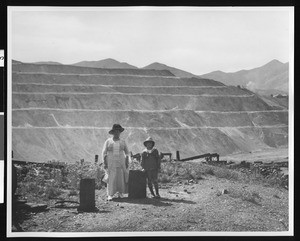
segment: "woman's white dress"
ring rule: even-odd
[[[107,156],[108,172],[107,195],[112,196],[118,192],[123,194],[128,192],[128,181],[129,171],[126,167],[125,160],[126,155],[128,156],[129,152],[125,141],[121,139],[116,141],[113,140],[113,138],[108,138],[105,142],[103,147],[102,156]]]

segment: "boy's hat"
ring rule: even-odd
[[[116,130],[120,130],[118,131],[122,132],[124,131],[124,128],[119,124],[114,124],[112,128],[108,133],[110,134],[114,134],[112,133]]]
[[[155,143],[151,137],[148,137],[144,142],[145,147],[146,145],[146,143],[151,142],[153,145],[154,147]]]

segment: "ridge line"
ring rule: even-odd
[[[189,111],[193,111],[197,113],[219,113],[223,114],[240,113],[260,113],[267,112],[265,113],[280,112],[288,112],[288,110],[254,110],[246,111],[248,110],[240,111],[217,111],[201,110],[183,109],[179,109],[159,110],[132,110],[128,109],[126,110],[122,109],[122,110],[102,109],[72,109],[52,108],[44,108],[34,107],[30,107],[28,108],[13,108],[12,111],[27,111],[36,110],[55,111],[70,112],[74,111],[89,112],[164,112]]]
[[[160,85],[154,86],[135,85],[113,85],[95,84],[56,84],[38,83],[11,83],[14,85],[33,85],[52,86],[92,86],[111,87],[121,87],[140,88],[227,88],[231,86],[225,86],[227,85],[221,86],[223,85],[217,86],[219,85],[213,86],[191,86],[187,85],[183,86],[178,85],[176,86],[158,86]]]
[[[70,75],[87,76],[126,76],[135,77],[158,78],[156,77],[165,78],[180,79],[180,77],[172,76],[167,76],[149,75],[139,75],[121,74],[85,74],[67,73],[57,73],[39,72],[26,72],[12,71],[12,74],[36,74],[53,75],[63,75],[67,76]]]
[[[247,128],[285,128],[289,126],[287,125],[284,124],[280,125],[274,125],[254,126],[226,126],[220,127],[208,126],[196,127],[198,126],[174,127],[123,127],[126,129],[148,130],[168,130],[189,129],[213,129],[232,128],[236,128],[240,129]],[[112,128],[110,127],[103,127],[83,126],[73,126],[65,125],[67,126],[45,127],[25,126],[12,126],[12,129],[99,129],[104,130]]]
[[[196,95],[176,94],[160,94],[140,93],[130,93],[110,92],[19,92],[13,91],[12,94],[19,95],[35,95],[33,94],[40,95],[55,95],[53,94],[62,95],[95,95],[99,94],[108,95],[106,94],[113,95],[122,95],[141,96],[139,95],[146,96],[144,95],[151,96],[176,96],[195,97],[232,97],[243,98],[247,98],[255,96],[255,94],[249,95],[209,95],[203,94],[205,95]]]

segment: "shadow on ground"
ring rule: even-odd
[[[91,211],[83,211],[79,210],[77,213],[109,213],[112,211],[106,210],[101,209],[100,211],[100,209],[96,207],[95,210]]]
[[[12,211],[12,232],[22,232],[24,231],[20,225],[25,221],[31,219],[31,215],[32,213],[30,211],[22,209],[15,207],[14,207]],[[48,209],[46,210],[40,212],[47,212],[50,210]],[[33,213],[37,213],[40,211],[35,211],[37,212],[33,212]]]
[[[197,204],[195,202],[182,199],[174,199],[162,198],[158,199],[152,198],[136,199],[124,198],[117,198],[112,200],[115,202],[127,203],[142,204],[157,206],[171,206],[173,201],[173,203]]]

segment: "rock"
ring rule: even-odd
[[[16,226],[13,225],[12,228],[12,232],[18,232],[19,231],[16,227]]]
[[[17,200],[16,203],[19,204],[24,204],[28,201],[24,199],[20,200]]]
[[[228,190],[226,189],[224,189],[220,192],[223,194],[228,194]]]
[[[124,208],[124,206],[120,206],[120,208]]]
[[[22,203],[24,204],[20,204],[19,203],[18,208],[23,209],[30,210],[32,212],[38,212],[45,211],[47,210],[47,206],[46,204],[42,204],[28,203]]]
[[[184,192],[188,192],[187,189],[184,189]]]
[[[213,187],[210,188],[213,189]]]

